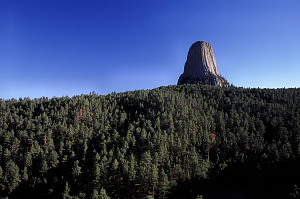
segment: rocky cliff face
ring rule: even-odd
[[[226,79],[221,76],[218,70],[217,66],[216,61],[212,47],[212,45],[206,42],[202,41],[196,42],[190,47],[187,58],[184,68],[184,73],[180,76],[178,81],[178,85],[185,84],[193,84],[197,83],[208,84],[212,85],[225,86],[229,85]]]

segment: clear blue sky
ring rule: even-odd
[[[0,98],[39,97],[68,96],[87,94],[92,91],[103,94],[141,89],[148,89],[175,84],[183,69],[189,47],[194,42],[200,40],[207,41],[213,45],[220,73],[236,86],[251,87],[300,87],[300,0],[117,0],[0,0]]]

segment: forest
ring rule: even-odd
[[[232,86],[224,87],[205,85],[181,85],[162,87],[150,90],[142,90],[100,95],[93,92],[88,95],[69,97],[4,99],[0,99],[0,198],[45,198],[78,199],[89,198],[93,199],[136,198],[142,199],[171,198],[185,199],[254,198],[300,198],[300,88],[280,89],[240,88]]]

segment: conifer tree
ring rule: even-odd
[[[8,193],[10,193],[15,189],[16,189],[21,181],[20,175],[19,173],[19,169],[17,165],[11,160],[9,160],[6,164],[4,175],[4,179],[3,180],[5,187],[8,191]]]
[[[100,193],[99,199],[110,199],[110,198],[107,194],[105,189],[103,188],[101,188]]]

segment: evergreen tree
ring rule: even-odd
[[[62,198],[65,199],[71,199],[72,197],[70,195],[70,189],[67,181],[65,184],[65,186],[64,191],[62,195]]]
[[[101,188],[100,193],[99,199],[110,199],[110,198],[107,194],[105,189],[103,188]]]
[[[11,160],[9,160],[6,164],[4,175],[3,183],[4,183],[6,190],[8,190],[8,193],[10,193],[15,189],[16,189],[21,181],[20,175],[19,173],[19,169],[17,165]]]
[[[170,187],[170,185],[168,177],[164,170],[163,168],[160,174],[159,182],[158,186],[159,184],[159,197],[162,198],[166,198],[167,195]]]

